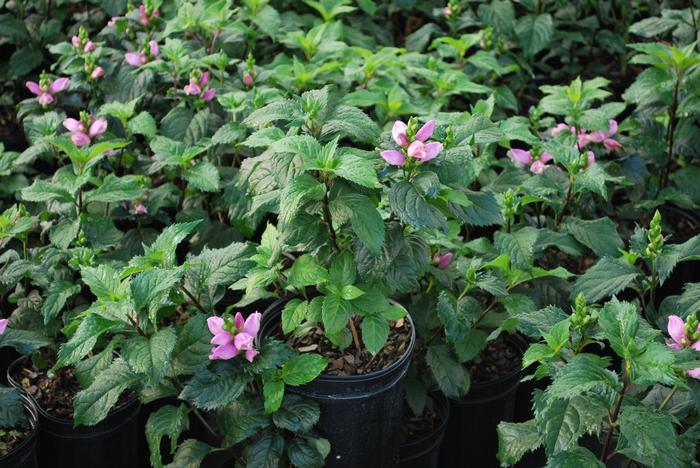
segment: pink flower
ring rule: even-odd
[[[443,8],[443,12],[444,16],[448,17],[452,14],[452,10],[450,6],[448,5]]]
[[[422,142],[426,140],[431,137],[435,129],[436,124],[435,120],[431,119],[419,129],[416,133],[416,138]]]
[[[571,129],[567,124],[563,123],[560,123],[551,129],[551,135],[553,138],[560,133],[564,131],[572,131],[572,127]]]
[[[202,92],[201,98],[205,101],[210,101],[214,98],[216,93],[216,89],[214,88],[208,88],[203,94]]]
[[[432,142],[425,144],[421,140],[416,140],[408,147],[407,152],[408,156],[426,162],[435,158],[443,150],[443,145],[439,142]]]
[[[507,152],[507,156],[514,162],[524,167],[530,165],[533,159],[530,151],[514,148]]]
[[[122,18],[118,16],[114,16],[108,21],[107,26],[110,27],[116,27],[116,22]]]
[[[452,261],[454,256],[453,252],[447,252],[441,256],[439,252],[436,252],[433,257],[433,262],[438,268],[443,269],[447,268]]]
[[[690,347],[700,352],[700,339],[693,342],[692,338],[688,336],[687,324],[678,315],[670,315],[668,321],[667,330],[674,342],[669,344],[668,347],[677,350]],[[688,375],[693,378],[700,379],[700,367],[686,371]],[[697,329],[695,333],[700,333],[700,325],[697,325]]]
[[[252,75],[249,73],[247,72],[243,74],[242,81],[244,85],[248,86],[252,86],[254,83],[254,79]]]
[[[134,209],[134,213],[137,215],[144,215],[148,213],[147,207],[143,204],[137,204]]]
[[[603,142],[604,147],[608,150],[618,152],[621,148],[621,144],[617,141],[611,138],[606,138]]]
[[[88,41],[83,48],[84,52],[88,53],[94,51],[96,47],[93,41]]]
[[[397,145],[403,148],[407,148],[409,143],[406,133],[407,129],[406,123],[399,121],[395,121],[395,122],[392,128],[392,136]]]
[[[76,35],[74,35],[73,37],[72,35],[71,41],[72,45],[76,48],[80,48],[81,46],[81,42],[80,38]]]
[[[142,53],[137,53],[129,52],[125,54],[125,61],[129,64],[135,67],[138,67],[146,63],[148,60],[146,55]]]
[[[190,95],[198,95],[201,93],[201,89],[199,85],[195,83],[190,82],[189,84],[184,87],[184,90],[185,94]]]
[[[209,73],[210,72],[206,71],[202,73],[201,74],[199,81],[200,86],[203,86],[207,84],[209,80]]]
[[[539,159],[545,163],[546,163],[553,160],[553,158],[551,154],[545,151],[543,151],[540,156]]]
[[[104,69],[101,67],[98,66],[91,72],[90,77],[93,79],[97,79],[103,76],[104,74]]]
[[[530,171],[535,174],[541,174],[543,173],[547,166],[546,165],[543,161],[538,159],[532,163],[530,167]]]
[[[150,42],[149,40],[149,48],[151,55],[155,58],[159,56],[159,47],[156,41],[155,40],[151,40]]]
[[[392,165],[403,166],[405,163],[405,158],[404,154],[400,151],[396,150],[384,150],[380,152],[381,157],[388,163]]]
[[[209,357],[210,361],[219,359],[226,360],[231,359],[236,356],[242,351],[245,351],[245,358],[251,363],[259,353],[253,346],[255,337],[259,329],[261,314],[256,312],[252,314],[244,321],[243,317],[239,311],[232,320],[214,316],[207,319],[208,328],[214,336],[211,340],[211,344],[215,345]]]
[[[64,119],[63,126],[72,133],[71,139],[76,146],[81,147],[85,146],[91,143],[91,141],[102,135],[106,130],[108,125],[106,119],[95,119],[91,116],[84,116],[84,119],[78,120],[71,118]],[[89,126],[85,121],[86,119],[89,123]]]
[[[587,167],[589,167],[596,161],[595,154],[592,152],[594,151],[588,151],[587,154]]]
[[[4,334],[5,331],[8,325],[9,320],[7,319],[0,319],[0,335]]]
[[[156,18],[160,16],[159,11],[155,10],[149,15],[144,4],[139,6],[139,21],[145,26],[149,24],[152,18]]]
[[[31,81],[26,82],[26,87],[34,94],[38,96],[38,101],[43,107],[56,101],[55,95],[69,88],[70,84],[70,78],[59,78],[52,81],[48,78],[43,73],[39,84],[35,82]]]

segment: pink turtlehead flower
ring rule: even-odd
[[[533,159],[530,151],[528,151],[516,148],[513,148],[507,152],[507,156],[514,162],[519,165],[524,167],[531,164]]]
[[[139,67],[147,63],[153,59],[159,58],[159,46],[155,40],[152,40],[148,43],[150,55],[145,52],[136,53],[132,52],[125,53],[125,61],[129,64],[135,67]]]
[[[201,93],[201,89],[199,85],[196,83],[191,82],[185,86],[184,89],[185,94],[190,95],[198,95]]]
[[[158,44],[155,40],[151,40],[150,42],[149,40],[149,48],[151,55],[155,58],[159,57],[159,48]]]
[[[83,48],[84,52],[88,53],[94,51],[96,47],[96,45],[91,41],[87,41],[84,47]]]
[[[252,75],[250,73],[246,72],[243,75],[242,80],[243,84],[247,86],[252,86],[254,83],[254,79]]]
[[[677,350],[690,347],[700,352],[700,340],[694,342],[686,333],[686,325],[682,318],[676,315],[670,315],[668,321],[667,330],[674,342],[669,344],[668,347]],[[686,372],[691,378],[700,379],[700,368],[696,368],[694,369],[690,369]],[[698,331],[700,334],[700,325],[698,325]]]
[[[440,255],[440,253],[436,252],[433,257],[433,262],[437,268],[443,269],[447,268],[453,260],[454,254],[451,252],[447,252],[444,254]]]
[[[91,72],[90,77],[93,79],[97,79],[103,76],[104,74],[104,69],[101,67],[98,66]]]
[[[148,213],[147,207],[143,204],[139,204],[134,207],[134,213],[137,215],[144,215]]]
[[[160,16],[159,12],[156,8],[150,15],[147,13],[145,5],[139,5],[139,21],[145,26],[149,25],[152,18],[156,18]]]
[[[72,35],[71,41],[72,45],[76,48],[80,48],[81,46],[81,42],[80,38],[76,35],[74,35],[73,37]]]
[[[233,319],[233,327],[225,327],[226,322],[223,318],[214,316],[207,319],[208,329],[214,335],[210,342],[214,346],[209,357],[210,360],[228,360],[238,355],[241,351],[245,351],[245,358],[251,363],[259,353],[253,346],[255,337],[259,330],[261,314],[257,312],[252,314],[245,321],[239,311]]]
[[[380,152],[380,156],[388,163],[392,165],[403,166],[406,162],[406,156],[424,162],[434,159],[443,149],[442,143],[434,141],[426,142],[433,134],[436,126],[435,120],[431,119],[422,126],[417,132],[413,141],[409,141],[407,133],[408,125],[401,121],[395,121],[392,130],[392,137],[395,143],[403,149],[401,150],[384,150]]]
[[[407,152],[408,156],[426,162],[435,158],[443,150],[443,145],[439,142],[432,142],[425,144],[421,140],[416,140],[408,146]]]
[[[400,151],[396,150],[384,150],[380,152],[380,156],[389,164],[399,166],[403,166],[405,163],[405,158],[404,154]]]
[[[395,122],[392,128],[392,137],[396,143],[398,145],[403,148],[407,148],[409,143],[406,133],[407,129],[407,124],[401,121],[395,121]]]
[[[116,27],[116,22],[122,18],[123,17],[116,16],[114,16],[108,21],[107,26],[110,27]]]
[[[535,160],[530,166],[530,171],[535,174],[542,174],[545,170],[547,166],[542,160]]]
[[[575,134],[575,130],[573,127],[569,127],[566,123],[560,123],[551,129],[551,135],[553,138],[557,136],[560,133],[564,131],[570,131]]]
[[[0,319],[0,335],[4,334],[9,322],[8,319]]]
[[[91,116],[89,116],[90,122],[89,126],[81,120],[70,118],[65,119],[62,125],[72,133],[71,139],[76,146],[81,147],[85,146],[91,143],[92,140],[97,138],[105,132],[107,128],[107,121],[101,118],[95,119]]]
[[[26,82],[26,87],[34,94],[38,96],[38,100],[41,105],[44,106],[51,104],[56,100],[55,96],[60,92],[64,91],[70,87],[70,78],[63,78],[59,78],[53,81],[49,80],[44,84],[41,85],[35,82],[31,81]]]
[[[443,8],[443,12],[444,16],[448,17],[452,14],[452,10],[450,6],[448,5]]]
[[[436,125],[435,119],[432,119],[427,122],[417,131],[415,136],[418,141],[424,142],[433,135]]]
[[[211,101],[215,96],[216,92],[215,88],[204,88],[209,81],[209,72],[202,72],[198,81],[194,78],[191,78],[189,83],[185,85],[183,89],[186,95],[199,96],[202,100],[207,101]]]

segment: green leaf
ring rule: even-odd
[[[389,201],[392,212],[396,214],[401,221],[413,227],[438,228],[446,232],[448,231],[447,220],[440,210],[428,203],[426,199],[412,183],[404,181],[400,181],[389,189]]]
[[[292,358],[283,365],[281,375],[283,382],[288,385],[295,386],[303,385],[310,382],[320,375],[323,370],[327,367],[328,363],[323,357],[317,354],[302,354]]]
[[[66,281],[58,280],[50,285],[45,299],[41,307],[41,311],[44,318],[44,324],[48,324],[52,320],[60,313],[68,299],[74,295],[79,293],[81,288],[79,286]]]
[[[160,306],[164,303],[168,296],[172,287],[180,281],[182,275],[182,271],[178,269],[167,269],[156,268],[140,273],[134,277],[131,283],[131,288],[134,304],[137,310],[142,310],[148,306],[149,316],[154,316]]]
[[[494,243],[499,252],[508,256],[513,266],[524,270],[528,270],[533,266],[534,248],[538,238],[539,232],[536,228],[526,227],[511,233],[506,233],[499,231],[494,234]]]
[[[23,200],[33,202],[41,202],[55,200],[65,203],[73,203],[74,199],[73,194],[60,185],[40,179],[35,179],[31,186],[22,189],[21,196]]]
[[[4,428],[12,428],[20,425],[26,423],[27,418],[26,417],[24,405],[23,405],[20,392],[14,388],[0,387],[0,427]]]
[[[578,396],[568,399],[548,398],[543,408],[541,397],[535,397],[536,421],[538,431],[541,435],[541,440],[545,447],[546,453],[550,456],[559,452],[575,448],[578,444],[579,438],[586,434],[592,434],[597,435],[607,421],[607,410],[598,400]]]
[[[638,270],[633,266],[610,257],[604,257],[577,279],[574,285],[571,296],[573,298],[581,292],[585,293],[588,302],[593,303],[605,298],[616,294],[627,288],[638,277]]]
[[[471,203],[469,206],[463,206],[458,204],[450,203],[449,206],[450,211],[461,220],[466,223],[473,226],[485,226],[502,224],[503,220],[498,203],[493,193],[487,192],[481,192],[465,191],[466,196]]]
[[[105,318],[95,313],[91,313],[84,318],[73,335],[68,342],[63,344],[58,351],[58,359],[55,368],[58,368],[76,364],[79,361],[91,351],[96,343],[98,338],[104,333],[121,328],[123,324]]]
[[[265,412],[262,401],[259,399],[249,402],[244,400],[233,402],[226,407],[217,411],[217,425],[224,438],[220,446],[230,447],[258,434],[265,428],[270,425],[269,417]],[[265,387],[263,387],[263,392],[265,395]]]
[[[139,184],[136,176],[130,176],[118,177],[113,174],[108,174],[99,187],[84,194],[84,203],[96,202],[111,203],[115,203],[128,200],[133,200],[142,196],[144,191]]]
[[[143,336],[137,336],[127,341],[122,348],[123,357],[130,367],[134,372],[147,375],[152,385],[157,385],[165,376],[170,370],[172,366],[172,356],[177,340],[177,336],[173,327],[168,327],[160,330],[148,338]]]
[[[629,360],[636,356],[639,352],[645,348],[646,344],[654,338],[655,334],[650,330],[647,333],[641,326],[639,314],[635,305],[631,303],[613,300],[607,303],[600,312],[598,322],[605,335],[614,351],[622,358]]]
[[[220,177],[218,169],[210,162],[206,161],[202,161],[184,171],[183,176],[193,188],[197,189],[204,192],[215,192],[219,190],[220,186]]]
[[[322,200],[326,192],[326,186],[308,174],[303,174],[294,178],[291,183],[284,188],[280,197],[279,219],[282,224],[288,224],[293,219],[305,203],[312,201],[317,201]]]
[[[283,334],[288,334],[297,328],[307,316],[308,307],[308,303],[299,299],[292,299],[286,303],[281,316],[282,328]]]
[[[597,459],[596,455],[586,448],[580,447],[576,447],[570,450],[559,452],[551,457],[548,461],[546,468],[580,468],[584,467],[589,468],[605,468],[606,465]]]
[[[293,394],[288,394],[284,399],[282,406],[272,416],[273,422],[278,428],[285,429],[294,433],[303,433],[311,431],[318,421],[320,416],[320,409],[317,403],[312,400]]]
[[[470,380],[469,375],[464,367],[450,355],[449,348],[445,345],[434,345],[427,348],[426,360],[438,385],[443,393],[450,398],[458,399],[465,395],[468,391],[470,386]]]
[[[335,174],[342,178],[368,188],[376,188],[380,187],[377,177],[373,162],[367,159],[350,154],[345,154],[341,157],[339,166],[334,169]]]
[[[623,248],[624,244],[617,231],[615,223],[606,217],[593,220],[584,220],[572,217],[567,219],[563,224],[563,230],[572,235],[575,239],[589,248],[600,257],[608,256],[615,257],[619,254],[619,249]]]
[[[599,385],[616,387],[617,382],[617,378],[616,374],[606,369],[609,360],[590,354],[583,353],[575,356],[564,366],[557,371],[553,382],[548,391],[551,396],[555,398],[572,398],[594,388]]]
[[[258,437],[251,444],[247,446],[244,452],[244,457],[246,464],[246,468],[271,468],[278,467],[284,450],[284,439],[281,435],[265,432]]]
[[[367,196],[357,193],[345,193],[335,198],[331,203],[331,209],[337,209],[338,204],[342,207],[344,212],[349,216],[351,225],[354,232],[362,243],[373,253],[378,253],[384,242],[385,236],[385,229],[384,222],[379,211],[372,200]]]
[[[88,388],[77,393],[74,400],[74,417],[75,425],[95,425],[104,419],[115,404],[123,391],[139,380],[138,376],[132,373],[126,363],[121,359],[115,359],[110,367],[99,373]]]
[[[357,274],[357,270],[356,265],[352,256],[349,251],[344,251],[334,257],[329,270],[331,283],[339,287],[354,284]]]
[[[186,374],[192,374],[203,367],[207,365],[210,352],[212,347],[210,343],[211,335],[207,327],[206,316],[201,313],[190,318],[180,331],[175,347],[172,354],[173,358],[173,362],[171,374],[175,376]]]
[[[539,52],[547,47],[554,33],[554,26],[552,18],[550,14],[546,13],[538,15],[530,15],[520,18],[515,25],[515,30],[526,57],[532,57]]]
[[[150,414],[145,429],[146,438],[150,451],[150,460],[151,466],[158,468],[163,468],[161,453],[161,440],[165,437],[170,438],[170,451],[175,453],[178,439],[183,431],[187,430],[189,426],[188,410],[186,405],[182,404],[177,407],[169,405],[165,406]]]
[[[157,128],[155,120],[148,111],[143,111],[128,122],[128,130],[133,134],[138,134],[146,136],[149,140],[154,138],[157,132]]]
[[[285,383],[281,380],[274,379],[265,381],[263,388],[264,404],[265,413],[274,413],[279,409],[283,401],[285,390]]]
[[[679,467],[684,466],[678,456],[678,439],[671,415],[664,413],[660,413],[641,405],[639,406],[624,406],[619,418],[621,439],[625,442],[620,444],[622,453],[643,464],[658,467]]]
[[[355,107],[347,105],[339,105],[332,110],[332,118],[324,122],[321,133],[321,139],[324,141],[336,137],[346,137],[354,141],[362,143],[373,144],[377,141],[379,134],[379,129],[376,123],[366,114],[361,110]]]
[[[96,296],[99,301],[109,302],[110,301],[119,301],[125,297],[128,293],[128,286],[124,284],[120,281],[118,272],[110,266],[106,264],[101,264],[96,267],[84,266],[80,269],[82,280],[90,289],[91,292]]]
[[[288,274],[288,281],[290,285],[299,288],[307,286],[315,286],[328,280],[330,275],[327,270],[317,262],[315,258],[309,254],[304,254],[295,260]]]
[[[193,439],[187,439],[181,443],[175,455],[172,463],[166,465],[166,468],[197,468],[201,467],[203,459],[213,450],[210,446],[203,442]]]
[[[362,339],[367,349],[372,355],[376,355],[385,346],[389,333],[389,327],[386,319],[377,315],[369,315],[363,318],[361,327],[362,329]]]
[[[211,410],[223,407],[240,397],[250,381],[251,377],[241,372],[239,368],[228,363],[219,363],[212,365],[213,369],[207,368],[200,368],[186,385],[178,398],[192,402],[196,407],[207,410]]]
[[[529,367],[532,363],[540,362],[555,356],[555,351],[548,346],[544,344],[538,343],[532,343],[528,348],[524,354],[522,360],[522,367],[525,368]]]
[[[323,301],[322,310],[322,320],[325,332],[328,334],[334,334],[345,328],[352,317],[352,308],[350,302],[334,295],[326,295]]]
[[[499,447],[497,456],[502,465],[514,465],[521,459],[524,454],[535,450],[542,444],[534,420],[521,423],[499,422],[497,429]]]
[[[77,236],[80,230],[81,223],[79,218],[64,218],[50,230],[50,240],[52,244],[61,249],[67,249],[71,243]]]
[[[110,367],[114,359],[114,350],[111,344],[101,351],[101,352],[79,362],[75,366],[75,374],[82,388],[86,388],[90,386],[99,373]]]

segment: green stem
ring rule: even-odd
[[[679,388],[678,385],[675,385],[661,404],[657,410],[657,412],[661,412],[670,401]]]

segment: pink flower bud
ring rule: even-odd
[[[8,319],[0,319],[0,335],[4,334],[5,330],[6,331],[9,321]]]
[[[214,98],[216,93],[216,89],[214,88],[208,88],[201,96],[201,98],[205,101],[210,101]]]
[[[48,105],[54,102],[54,98],[50,93],[46,93],[46,92],[39,95],[38,102],[43,106]]]
[[[535,160],[530,167],[530,171],[535,174],[542,174],[546,168],[546,164],[540,160]]]
[[[251,86],[254,84],[254,80],[251,74],[246,72],[243,76],[242,81],[246,86]]]
[[[92,138],[96,138],[102,135],[106,131],[108,124],[106,120],[102,118],[100,118],[91,123],[88,134]]]
[[[441,256],[437,251],[433,258],[433,262],[438,268],[443,269],[447,268],[451,263],[453,259],[454,255],[452,252],[447,252]]]
[[[424,142],[426,140],[431,137],[435,129],[436,124],[435,120],[431,119],[418,130],[415,135],[417,139]]]
[[[79,37],[75,35],[73,37],[72,35],[71,41],[72,45],[76,48],[80,48],[81,44],[81,41]]]
[[[103,76],[104,75],[104,71],[103,68],[98,66],[92,71],[91,75],[90,75],[92,79],[97,79]]]
[[[144,215],[148,213],[147,207],[143,204],[137,204],[134,209],[134,213],[137,215]]]
[[[84,52],[88,53],[94,51],[96,47],[93,41],[88,41],[83,48]]]
[[[158,57],[159,55],[159,47],[156,41],[155,40],[151,40],[150,42],[149,40],[149,46],[150,52],[153,57]]]
[[[189,84],[185,85],[183,89],[186,95],[198,95],[201,93],[201,89],[199,85],[195,83],[190,82]]]
[[[80,131],[72,133],[71,138],[71,139],[76,146],[80,147],[87,146],[90,142],[90,137],[86,134]]]

